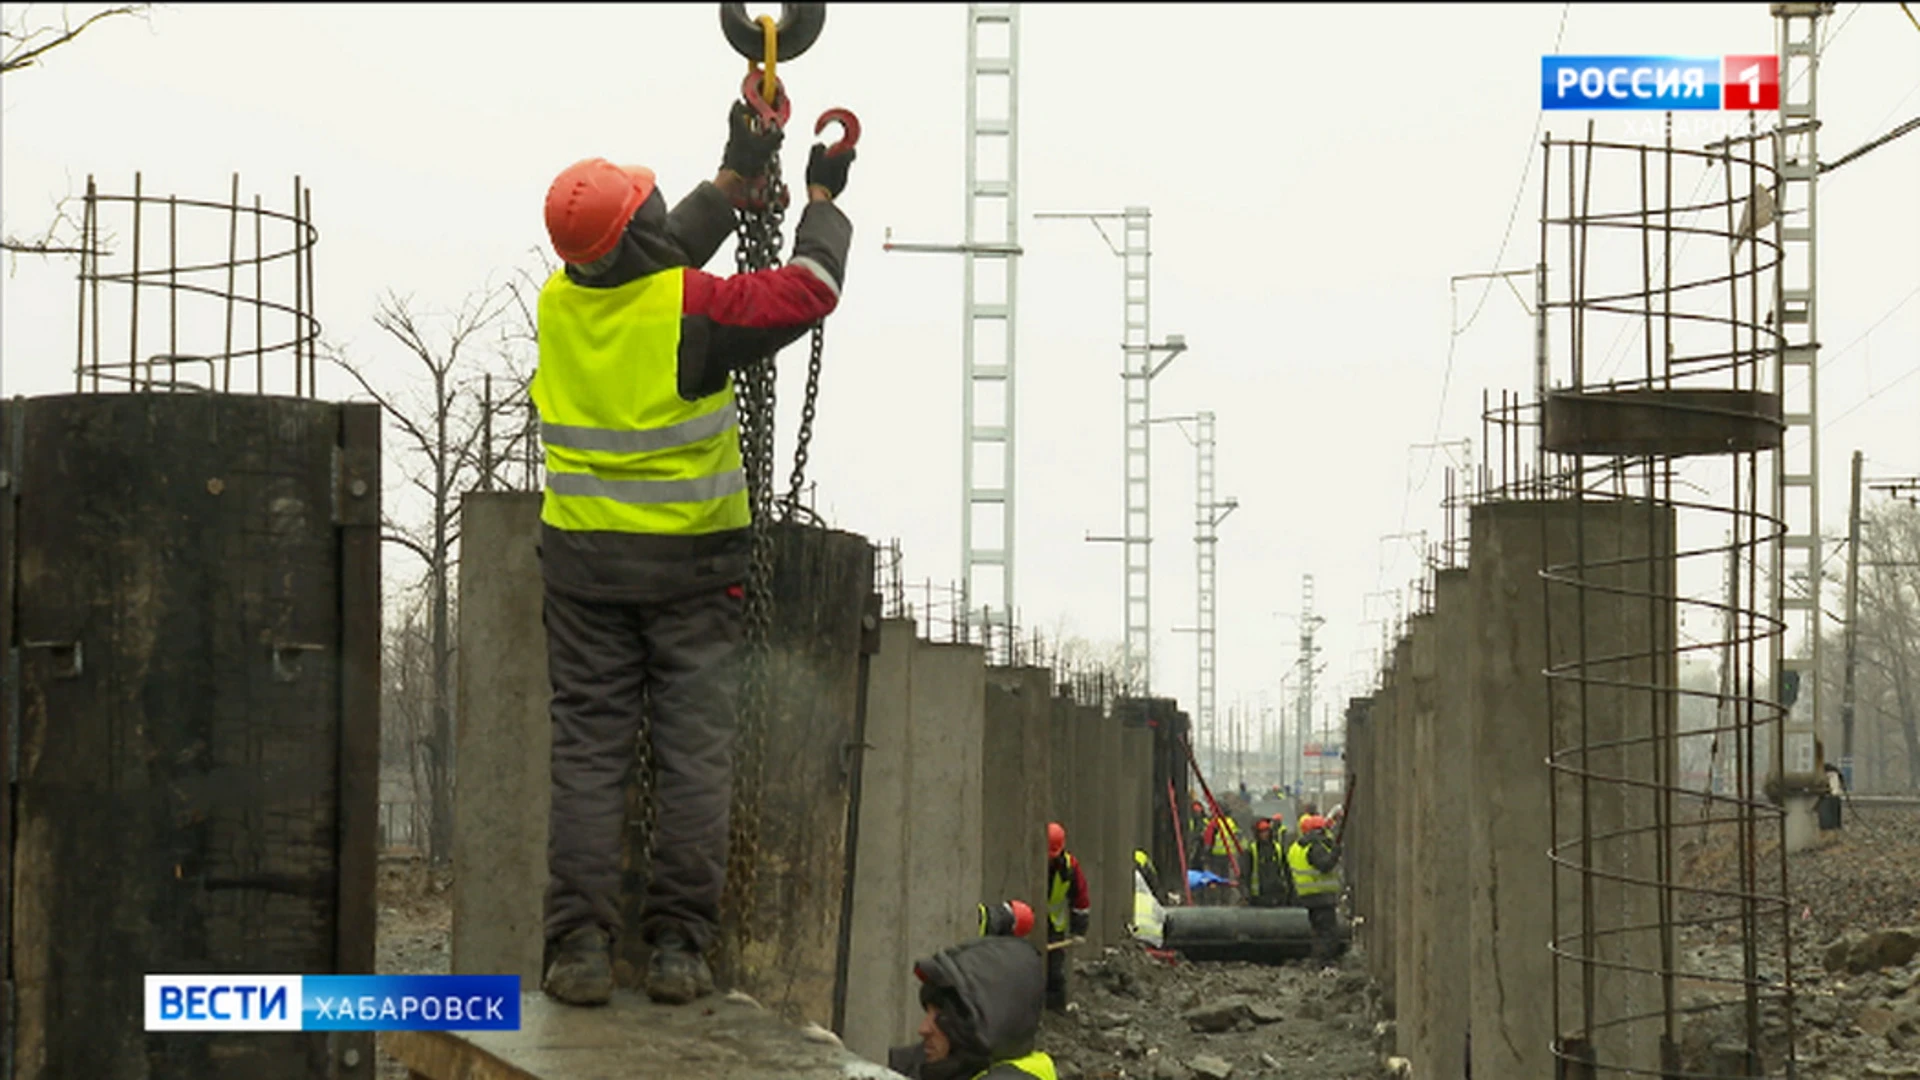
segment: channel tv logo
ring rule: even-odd
[[[443,1031],[518,1030],[520,1026],[520,981],[518,976],[433,975],[149,975],[144,979],[145,1031]]]
[[[1779,66],[1777,56],[1732,55],[1717,57],[1626,56],[1542,56],[1541,103],[1542,110],[1770,111],[1779,109]]]

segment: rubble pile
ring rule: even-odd
[[[1850,933],[1830,943],[1823,955],[1824,970],[1809,971],[1801,979],[1796,1011],[1796,1042],[1803,1075],[1815,1080],[1865,1078],[1880,1080],[1920,1080],[1920,925],[1906,928]]]
[[[1794,984],[1792,1031],[1799,1076],[1815,1080],[1920,1080],[1920,808],[1875,807],[1849,815],[1847,828],[1823,835],[1817,846],[1787,857]],[[1737,991],[1725,985],[1711,987],[1683,980],[1679,1006],[1703,1011],[1689,1015],[1681,1030],[1683,1067],[1712,1074],[1739,1075],[1746,1031]],[[1762,1052],[1768,1069],[1783,1070],[1788,1027],[1779,944],[1782,921],[1776,908],[1759,925]],[[1737,920],[1682,927],[1678,935],[1682,969],[1732,981],[1742,978],[1743,965]],[[1735,891],[1739,881],[1737,854],[1730,844],[1683,845],[1682,864],[1692,884]],[[1762,894],[1769,890],[1767,876],[1777,881],[1778,848],[1763,840],[1759,861]],[[1682,917],[1707,915],[1708,903],[1682,901]]]
[[[1109,948],[1095,959],[1074,963],[1070,986],[1071,1012],[1045,1016],[1040,1045],[1053,1055],[1062,1080],[1369,1080],[1382,1076],[1376,1053],[1369,981],[1351,954],[1327,973],[1306,964],[1195,963],[1159,960],[1137,945]]]

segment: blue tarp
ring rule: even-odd
[[[1205,870],[1191,869],[1187,873],[1187,880],[1189,889],[1197,889],[1212,885],[1231,885],[1230,879],[1224,878]]]

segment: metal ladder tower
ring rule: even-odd
[[[1155,419],[1152,423],[1175,423],[1196,449],[1195,545],[1196,549],[1196,621],[1194,627],[1175,627],[1176,632],[1192,632],[1197,636],[1196,697],[1196,729],[1205,738],[1213,737],[1216,708],[1216,548],[1218,527],[1238,505],[1237,498],[1215,499],[1215,414],[1209,410],[1190,415]]]
[[[1775,763],[1790,787],[1820,780],[1815,741],[1824,718],[1818,677],[1822,650],[1822,580],[1816,290],[1817,87],[1821,25],[1834,3],[1775,3],[1770,9],[1776,20],[1780,95],[1779,126],[1775,134],[1779,179],[1776,226],[1782,245],[1774,308],[1781,333],[1775,381],[1782,395],[1787,430],[1773,471],[1772,514],[1785,524],[1785,534],[1773,552],[1770,609],[1785,631],[1771,639],[1774,697],[1781,699],[1789,683],[1797,681],[1798,691],[1784,725],[1784,762]],[[1796,396],[1789,388],[1789,377],[1804,376],[1804,391]],[[1805,446],[1804,456],[1796,455],[1797,443]]]
[[[1086,537],[1091,542],[1121,542],[1124,546],[1124,652],[1125,693],[1148,697],[1151,683],[1151,382],[1186,346],[1184,336],[1171,334],[1159,345],[1151,341],[1150,209],[1134,205],[1121,212],[1065,212],[1036,214],[1039,219],[1081,218],[1091,221],[1111,250],[1123,260],[1124,525],[1121,537]],[[1121,223],[1121,243],[1115,244],[1102,222],[1117,220]],[[1166,354],[1155,363],[1155,353]]]
[[[1291,771],[1295,792],[1304,792],[1305,772],[1305,748],[1310,735],[1316,669],[1314,663],[1319,651],[1314,641],[1315,630],[1326,621],[1313,613],[1314,579],[1310,573],[1303,576],[1303,594],[1300,621],[1299,655],[1297,662],[1300,670],[1296,704],[1295,732],[1291,750]]]
[[[1016,415],[1015,368],[1018,238],[1018,4],[969,4],[968,11],[966,201],[964,242],[956,245],[885,242],[885,251],[955,254],[963,256],[963,350],[961,529],[962,565],[959,631],[963,641],[971,641],[975,618],[1006,628],[1005,640],[1012,641],[1015,570]]]

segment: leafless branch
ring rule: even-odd
[[[37,64],[46,53],[72,41],[100,20],[123,15],[146,15],[151,4],[141,3],[114,6],[97,12],[74,26],[63,5],[59,28],[49,25],[29,26],[27,8],[22,9],[16,22],[0,30],[0,39],[6,42],[4,55],[0,55],[0,75]]]

